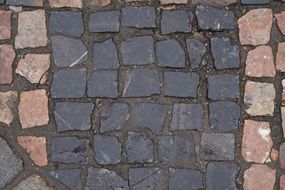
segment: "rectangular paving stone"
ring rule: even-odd
[[[241,0],[241,4],[250,5],[260,5],[269,4],[270,2],[270,0]]]
[[[187,4],[188,0],[160,0],[160,4],[162,5],[175,4],[179,4],[177,5],[183,4]]]
[[[49,0],[49,3],[50,7],[55,8],[61,8],[65,7],[72,8],[82,8],[83,6],[82,0]]]
[[[100,11],[95,13],[91,13],[89,20],[89,31],[92,32],[99,32],[97,33],[106,32],[119,32],[120,28],[120,11],[114,10],[112,11]]]
[[[0,40],[9,39],[10,39],[11,35],[11,19],[12,11],[6,11],[0,10],[0,27],[1,25],[0,32]],[[0,3],[1,5],[1,1]]]
[[[185,10],[164,10],[163,12],[162,10],[161,27],[161,33],[164,34],[179,33],[177,32],[184,33],[190,33],[192,30],[192,25],[193,15],[192,13]]]
[[[12,65],[14,60],[16,56],[14,49],[12,45],[4,44],[2,45],[0,45],[0,64],[1,68],[0,73],[0,84],[11,84],[13,80],[13,72]]]
[[[8,5],[23,6],[43,6],[43,0],[6,0],[6,4]],[[0,3],[1,5],[1,1]]]
[[[203,175],[200,171],[188,169],[178,169],[170,168],[169,170],[170,174],[169,181],[169,190],[180,190],[199,189],[203,189],[204,185],[203,184]]]

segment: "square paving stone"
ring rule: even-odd
[[[202,160],[234,160],[235,146],[235,138],[234,134],[228,133],[204,133],[202,134],[201,143],[200,156]]]
[[[237,129],[239,125],[239,122],[241,109],[239,105],[233,102],[225,101],[218,101],[209,104],[210,120],[210,127],[213,131],[218,132],[228,132],[234,129]]]
[[[180,190],[199,189],[203,189],[203,176],[201,172],[196,170],[184,169],[176,169],[170,168],[169,188],[169,190]]]
[[[137,7],[133,6],[127,6],[122,9],[122,25],[127,27],[144,28],[156,28],[156,24],[155,19],[156,21],[156,15],[155,8],[150,6]]]
[[[193,15],[192,13],[185,10],[164,10],[163,12],[162,10],[161,27],[161,33],[164,34],[169,34],[179,32],[183,33],[187,33],[191,32],[192,28],[191,24],[192,26]]]
[[[50,13],[49,26],[50,32],[53,34],[59,33],[65,35],[75,37],[79,37],[83,34],[84,30],[82,17],[82,13],[81,12],[69,11],[51,11]]]
[[[87,163],[88,157],[88,149],[89,143],[87,138],[81,138],[81,139],[74,137],[53,137],[51,141],[51,156],[50,160],[53,162],[67,163],[67,164],[71,163],[82,164]]]
[[[196,73],[190,72],[186,73],[182,72],[165,72],[164,75],[164,96],[181,97],[189,97],[196,98],[197,96],[198,87],[199,83],[199,75]]]
[[[226,37],[212,37],[210,41],[211,41],[211,52],[213,56],[214,60],[214,64],[217,69],[235,68],[239,68],[240,64],[240,48],[238,44],[231,39]]]
[[[95,70],[106,69],[115,69],[119,68],[119,64],[118,51],[116,45],[113,41],[114,40],[110,39],[103,42],[98,43],[94,43],[93,48],[93,60],[94,68]]]
[[[186,42],[188,53],[189,58],[191,67],[192,69],[194,68],[198,68],[202,61],[202,58],[206,52],[206,47],[202,42],[197,39],[191,38],[190,38],[186,40]]]
[[[170,126],[170,130],[174,131],[175,130],[194,130],[203,131],[203,105],[201,104],[174,104],[173,108],[173,112],[172,115],[173,115]]]
[[[117,138],[118,137],[111,136],[95,135],[93,145],[95,153],[95,157],[96,161],[100,164],[106,165],[107,164],[116,164],[120,162],[121,160],[121,145]]]
[[[94,105],[91,103],[85,103],[65,102],[60,102],[55,104],[54,116],[58,132],[66,131],[83,130],[89,130],[91,127],[91,116]]]
[[[82,169],[59,169],[55,170],[49,171],[49,174],[59,181],[60,182],[72,190],[81,190],[82,188],[81,170]]]
[[[128,162],[131,163],[148,163],[153,162],[154,158],[154,151],[153,144],[152,140],[147,137],[144,133],[139,133],[129,132],[128,135],[127,139],[125,143],[126,153]]]
[[[115,10],[113,11],[99,11],[95,13],[91,13],[89,23],[89,31],[92,32],[99,32],[97,33],[106,32],[119,32],[120,28],[120,11]]]
[[[118,71],[116,70],[112,71],[94,71],[91,77],[88,81],[87,86],[87,91],[88,97],[99,97],[116,98],[118,95],[117,85],[118,85],[117,79],[118,75]]]
[[[194,141],[191,135],[185,135],[163,136],[159,137],[158,146],[158,157],[159,161],[163,164],[169,165],[186,164],[192,163],[196,160],[196,156],[195,147]]]
[[[51,86],[51,90],[50,90],[52,99],[53,98],[80,98],[84,96],[86,87],[86,76],[87,78],[86,69],[81,68],[83,69],[75,69],[59,70],[54,72],[53,81]]]
[[[179,43],[175,40],[171,39],[170,40],[166,40],[157,42],[156,45],[156,56],[158,63],[159,66],[166,67],[174,67],[181,68],[185,67],[185,53],[183,49]]]
[[[122,42],[121,47],[121,51],[123,63],[125,65],[144,65],[151,64],[155,63],[154,42],[153,37],[151,36],[138,36],[140,37],[135,37],[127,39],[127,40]]]
[[[240,95],[239,81],[239,77],[238,75],[228,74],[219,74],[217,75],[212,75],[208,77],[208,98],[212,99],[213,100],[221,100],[238,98]]]

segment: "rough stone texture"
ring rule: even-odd
[[[81,174],[81,170],[79,169],[56,169],[58,170],[49,171],[49,174],[66,186],[71,190],[80,190],[82,189]]]
[[[85,3],[87,7],[92,8],[101,8],[111,4],[113,2],[110,0],[86,0]]]
[[[47,184],[45,180],[40,176],[35,174],[33,174],[25,179],[16,186],[13,190],[45,190],[52,190]]]
[[[274,108],[274,103],[275,95],[276,95],[274,86],[270,83],[266,83],[247,81],[245,87],[244,103],[246,106],[246,112],[251,115],[256,116],[266,115],[273,116]]]
[[[207,190],[229,189],[238,189],[236,185],[236,179],[239,171],[239,167],[234,163],[218,162],[212,162],[207,165],[206,174],[206,182]]]
[[[15,39],[15,47],[18,49],[26,48],[28,47],[33,48],[41,46],[46,46],[48,41],[47,36],[47,34],[45,12],[44,10],[37,10],[33,11],[27,11],[21,12],[19,13],[18,22],[18,33]]]
[[[0,10],[0,40],[9,39],[10,39],[11,35],[11,17],[12,11],[4,11]]]
[[[0,84],[11,84],[13,79],[12,68],[12,64],[15,57],[15,52],[13,48],[13,46],[9,45],[0,45],[0,68],[1,66],[0,75]]]
[[[277,161],[278,157],[279,157],[279,153],[278,150],[277,150],[273,148],[272,148],[270,153],[270,157],[272,161]]]
[[[269,158],[270,160],[270,154],[273,143],[270,135],[271,133],[270,124],[267,122],[261,122],[249,120],[245,120],[244,128],[243,129],[242,150],[242,155],[244,159],[248,162],[261,163],[265,163]]]
[[[89,31],[92,32],[119,32],[120,28],[120,11],[98,11],[100,12],[92,13],[90,16],[89,27]]]
[[[128,182],[129,181],[125,180],[114,171],[105,169],[90,167],[88,170],[88,174],[86,188],[84,189],[88,190],[101,189],[108,190],[112,190],[116,189],[121,190],[128,190]]]
[[[275,178],[276,171],[277,170],[273,169],[266,165],[254,164],[250,166],[250,168],[246,170],[243,176],[244,180],[244,182],[243,186],[244,190],[262,189],[265,190],[271,190],[273,189],[276,177]]]
[[[285,42],[281,42],[283,43],[278,43],[278,50],[276,56],[276,69],[282,71],[280,72],[285,72]]]
[[[188,0],[160,0],[160,4],[162,5],[175,4],[187,4]]]
[[[279,159],[280,167],[283,169],[285,169],[285,143],[282,143],[280,146],[280,152]]]
[[[226,160],[234,160],[235,144],[235,138],[234,134],[230,133],[203,133],[201,139],[201,141],[200,146],[201,144],[200,153],[200,158],[204,160],[217,160],[215,161],[221,160],[219,161]]]
[[[249,51],[247,55],[245,73],[246,75],[254,77],[274,77],[276,73],[273,55],[272,50],[270,46],[266,46],[262,45],[264,46],[259,46],[254,49]]]
[[[264,8],[259,8],[261,9],[254,9],[249,11],[243,16],[238,20],[239,35],[240,43],[243,45],[257,45],[266,44],[268,43],[270,39],[270,35],[272,24],[273,16],[272,11],[273,10]]]
[[[270,3],[270,0],[241,0],[241,4],[255,5],[259,5],[268,4]]]
[[[218,6],[225,6],[236,3],[238,1],[236,0],[192,0],[192,2],[191,3],[195,5],[198,4],[204,4]]]
[[[282,175],[280,178],[280,190],[285,190],[285,175]]]
[[[49,5],[53,8],[71,7],[72,8],[81,8],[83,7],[82,0],[49,0]]]
[[[9,126],[12,122],[14,118],[13,111],[12,113],[12,108],[16,105],[17,93],[16,91],[7,91],[5,92],[0,92],[0,122],[1,122]]]
[[[198,68],[201,62],[202,62],[202,58],[206,52],[206,47],[202,42],[197,39],[193,38],[188,38],[186,41],[188,53],[189,58],[191,67],[192,69],[197,68]]]
[[[27,54],[25,57],[19,60],[17,67],[15,72],[20,75],[24,77],[29,81],[32,83],[38,83],[42,82],[43,76],[48,70],[50,66],[50,55],[48,54]]]
[[[169,34],[178,32],[183,33],[187,33],[191,32],[192,28],[191,23],[192,25],[193,15],[191,12],[187,12],[186,10],[164,10],[163,12],[162,10],[161,27],[161,33],[164,34]]]
[[[122,26],[140,28],[156,28],[156,24],[155,19],[156,21],[156,15],[155,8],[151,6],[147,6],[141,7],[143,6],[138,7],[132,6],[127,6],[122,9]]]
[[[42,7],[43,5],[43,0],[19,0],[21,1],[17,0],[6,0],[6,4],[8,5],[21,6],[29,6],[38,7]]]
[[[281,117],[282,123],[283,137],[285,137],[285,107],[281,107]]]
[[[170,168],[169,186],[169,190],[175,190],[179,189],[180,190],[199,189],[203,189],[203,184],[202,180],[203,176],[201,172],[196,170],[184,169],[174,169]]]
[[[222,8],[218,8],[213,6],[203,5],[198,5],[195,12],[197,19],[198,23],[198,27],[203,30],[219,30],[217,31],[224,30],[231,30],[235,28],[235,16],[233,12],[229,10]]]
[[[283,11],[279,13],[274,15],[277,21],[278,26],[282,34],[285,35],[285,11]]]
[[[237,68],[239,68],[240,64],[240,48],[238,44],[231,39],[226,37],[212,37],[211,40],[211,52],[213,56],[214,60],[214,64],[217,69]]]
[[[54,116],[56,124],[57,130],[58,132],[76,130],[89,130],[91,127],[91,116],[94,105],[91,103],[85,103],[65,102],[59,102],[55,104]]]
[[[19,113],[19,118],[23,129],[30,128],[38,126],[47,125],[49,121],[48,99],[47,95],[46,90],[42,89],[38,89],[40,90],[26,91],[21,93],[20,98],[20,102],[18,107]]]

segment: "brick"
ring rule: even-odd
[[[203,189],[203,181],[202,183],[203,176],[201,172],[196,170],[184,169],[176,169],[170,168],[169,189],[170,190],[175,190],[179,189],[180,190],[199,189]]]
[[[161,33],[164,34],[179,33],[177,32],[184,33],[190,33],[192,30],[192,26],[193,14],[190,12],[185,11],[187,10],[164,10],[163,12],[162,10],[161,21]]]
[[[15,52],[12,46],[10,45],[0,45],[0,64],[1,68],[0,73],[0,84],[11,84],[13,79],[12,68],[12,64],[14,60],[15,56]]]
[[[11,38],[11,17],[12,11],[4,11],[0,10],[0,27],[1,25],[0,30],[0,40],[9,39]]]
[[[270,0],[241,0],[241,4],[250,5],[260,5],[269,4],[270,2]]]
[[[13,190],[20,190],[31,189],[29,190],[35,189],[48,190],[52,190],[47,184],[47,183],[41,176],[34,174],[32,174],[32,175],[26,178],[17,185]]]
[[[27,6],[38,7],[42,7],[43,5],[43,0],[20,0],[22,1],[16,0],[6,0],[6,4],[8,5],[21,6]]]
[[[72,190],[77,190],[82,189],[82,183],[81,174],[81,170],[79,169],[57,169],[55,170],[49,171],[49,174],[63,184],[67,187],[71,189]]]
[[[206,52],[206,47],[200,40],[193,38],[188,38],[186,41],[186,42],[188,53],[190,64],[192,69],[197,68],[199,67],[202,61],[202,58]]]
[[[276,56],[276,69],[282,71],[280,72],[285,72],[285,42],[281,42],[283,43],[278,43],[278,50]]]
[[[14,118],[13,112],[12,110],[16,104],[17,94],[17,92],[15,91],[7,91],[5,92],[0,92],[0,122],[1,122],[9,126],[12,122]]]
[[[89,31],[92,32],[119,32],[120,28],[120,12],[115,10],[113,11],[101,11],[94,13],[93,12],[90,16],[89,25]]]
[[[279,158],[280,167],[283,169],[285,169],[285,143],[282,143],[280,146],[280,151],[279,149],[280,153]]]
[[[55,8],[61,8],[65,7],[76,8],[81,8],[83,7],[82,0],[49,0],[49,3],[50,7]]]
[[[285,34],[285,11],[283,11],[277,14],[275,14],[275,18],[276,18],[279,29],[284,36]]]
[[[160,0],[160,4],[163,5],[176,4],[180,5],[178,4],[187,4],[188,0]]]

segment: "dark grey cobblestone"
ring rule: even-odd
[[[202,61],[202,58],[203,56],[206,52],[206,47],[202,42],[197,39],[193,38],[190,38],[186,40],[187,47],[190,63],[191,67],[194,68],[198,68]]]
[[[203,184],[203,176],[201,172],[196,170],[184,169],[178,169],[170,168],[169,186],[169,190],[182,190],[197,189],[201,189],[204,187]]]
[[[120,28],[120,11],[114,10],[112,11],[99,11],[90,15],[89,26],[89,31],[92,32],[99,32],[97,33],[106,32],[119,32]]]
[[[81,190],[82,188],[81,170],[82,169],[59,169],[55,170],[49,171],[49,174],[56,179],[61,183],[63,184],[71,190]]]
[[[270,0],[241,0],[241,4],[250,5],[260,5],[269,4],[270,2]]]
[[[4,4],[5,2],[5,0],[0,0],[0,4]]]
[[[6,4],[8,5],[23,6],[42,6],[40,1],[30,0],[6,0]],[[0,0],[0,4],[4,3],[2,4],[4,4],[5,0]]]

